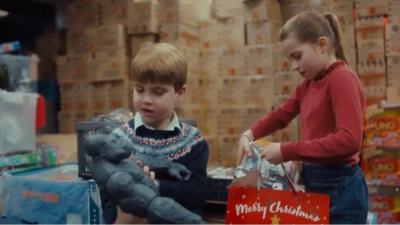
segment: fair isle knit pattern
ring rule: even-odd
[[[182,123],[182,127],[181,132],[177,135],[173,137],[168,138],[158,139],[148,137],[144,137],[137,135],[135,131],[130,127],[128,123],[125,123],[122,127],[122,129],[128,136],[133,142],[135,146],[136,153],[150,155],[156,158],[165,158],[171,160],[175,160],[179,158],[184,156],[192,151],[192,147],[201,141],[203,141],[203,138],[200,134],[199,130],[192,126]]]

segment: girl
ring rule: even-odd
[[[261,154],[264,159],[275,164],[292,160],[299,160],[303,161],[302,175],[307,191],[330,194],[330,223],[350,224],[354,223],[359,224],[366,223],[368,203],[368,194],[364,178],[358,165],[360,158],[362,136],[364,99],[357,76],[347,65],[347,61],[343,51],[337,19],[333,14],[322,15],[312,12],[303,12],[288,20],[280,30],[279,39],[283,51],[288,58],[293,69],[299,73],[304,79],[297,87],[289,99],[278,108],[260,119],[241,135],[239,142],[239,157],[250,154],[250,143],[255,140],[287,126],[293,118],[300,114],[301,130],[301,140],[287,143],[273,143],[265,147]]]

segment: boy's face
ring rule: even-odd
[[[174,110],[175,105],[179,98],[183,95],[185,91],[185,87],[177,91],[175,89],[173,85],[169,84],[155,83],[147,82],[145,83],[135,82],[134,86],[133,95],[133,99],[134,107],[141,116],[144,122],[148,125],[156,129],[165,129],[170,123]]]

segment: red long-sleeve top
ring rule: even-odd
[[[268,135],[277,130],[286,127],[293,118],[300,114],[301,137],[299,141],[290,142],[281,144],[281,150],[283,161],[296,160],[300,160],[323,165],[340,164],[352,165],[358,163],[361,149],[362,137],[364,97],[357,76],[343,63],[335,63],[327,69],[321,79],[317,80],[305,80],[300,83],[291,97],[278,108],[260,119],[251,126],[252,131],[255,139]]]

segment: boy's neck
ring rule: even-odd
[[[172,131],[176,128],[178,128],[180,131],[181,127],[178,118],[176,115],[175,111],[172,115],[171,115],[169,120],[164,122],[164,124],[160,124],[160,126],[155,127],[145,123],[139,113],[136,113],[134,119],[135,123],[134,124],[134,130],[141,126],[144,126],[149,129],[154,130],[163,130]]]

